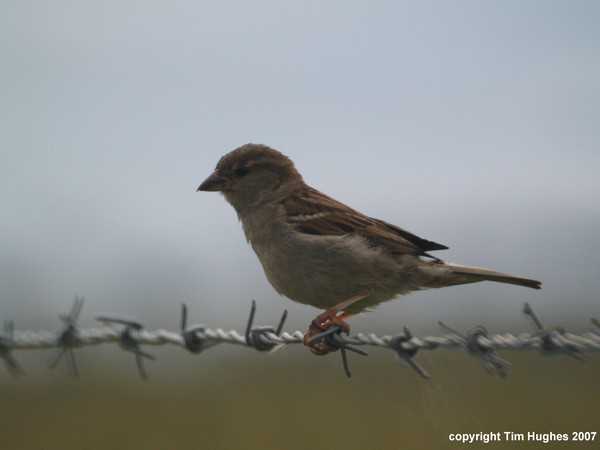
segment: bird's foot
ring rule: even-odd
[[[303,337],[303,341],[304,345],[309,347],[312,353],[316,355],[327,355],[331,350],[325,341],[326,334],[319,338],[318,336],[323,334],[328,329],[332,327],[338,327],[338,331],[349,334],[350,326],[343,320],[353,315],[353,314],[342,310],[362,299],[368,295],[357,295],[346,300],[325,311],[316,317],[311,323],[307,329]]]
[[[331,350],[324,339],[331,334],[336,332],[340,333],[342,332],[349,333],[349,325],[339,317],[328,319],[320,323],[316,319],[311,322],[303,337],[303,343],[310,348],[311,352],[316,355],[327,355]],[[329,328],[330,330],[333,326],[337,329],[329,334],[326,333]]]

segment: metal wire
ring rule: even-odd
[[[17,377],[26,373],[14,355],[14,350],[54,349],[49,361],[50,367],[55,367],[65,355],[70,373],[75,377],[79,376],[74,349],[104,343],[117,343],[122,349],[134,353],[139,373],[144,380],[148,375],[145,365],[145,359],[156,359],[152,354],[143,349],[141,345],[163,345],[168,344],[184,347],[192,353],[198,354],[218,344],[234,344],[252,348],[258,351],[270,351],[282,345],[303,343],[303,332],[297,331],[292,333],[284,332],[283,328],[287,314],[286,310],[276,327],[254,325],[256,304],[253,300],[251,310],[243,335],[234,330],[226,331],[220,328],[212,329],[202,324],[188,325],[188,310],[186,304],[182,305],[180,330],[176,331],[159,330],[147,331],[140,320],[116,314],[98,314],[95,318],[105,325],[100,328],[78,329],[77,322],[83,307],[83,298],[76,298],[70,313],[59,316],[63,324],[56,332],[15,330],[13,321],[5,321],[3,330],[0,334],[0,356],[11,375]],[[588,353],[600,351],[600,320],[592,318],[593,332],[577,335],[569,333],[562,327],[545,327],[529,305],[525,303],[523,311],[534,329],[532,333],[489,335],[485,327],[478,325],[463,333],[441,322],[440,326],[446,334],[442,336],[415,337],[406,326],[402,332],[395,335],[378,336],[372,333],[349,336],[344,335],[339,327],[333,326],[310,339],[320,341],[331,353],[340,350],[346,375],[350,377],[348,352],[368,355],[360,346],[373,346],[393,350],[401,362],[413,369],[424,378],[429,378],[429,373],[414,359],[418,352],[424,350],[461,348],[480,361],[487,373],[506,377],[510,364],[496,354],[497,350],[536,350],[545,356],[554,355],[566,355],[584,362]]]

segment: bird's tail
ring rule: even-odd
[[[491,281],[516,285],[523,286],[535,289],[541,289],[541,282],[536,280],[519,277],[485,268],[479,267],[462,265],[440,261],[428,263],[429,267],[425,272],[429,272],[432,268],[434,273],[430,273],[434,277],[430,277],[431,283],[430,287],[439,287],[457,285],[483,281]]]

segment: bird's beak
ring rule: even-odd
[[[201,183],[197,190],[198,191],[221,191],[224,187],[226,182],[225,178],[217,174],[216,170],[205,180]]]

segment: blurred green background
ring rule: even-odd
[[[335,449],[461,448],[467,444],[450,443],[449,433],[505,432],[567,433],[598,430],[597,390],[600,365],[597,356],[585,364],[566,357],[543,357],[535,352],[499,352],[512,363],[508,379],[487,375],[477,361],[459,350],[443,350],[419,354],[417,358],[433,376],[427,381],[395,362],[390,352],[372,348],[368,357],[351,356],[352,379],[345,378],[337,353],[321,358],[310,355],[301,346],[287,347],[272,354],[222,346],[193,357],[174,347],[150,349],[161,357],[149,365],[150,377],[148,382],[141,381],[136,372],[132,355],[112,349],[93,348],[77,351],[82,377],[79,381],[70,380],[64,364],[50,372],[34,360],[45,357],[43,351],[27,352],[33,366],[27,377],[14,381],[0,373],[0,396],[2,400],[1,449],[184,449],[213,448],[217,449],[312,448]],[[502,443],[484,446],[494,448],[542,448],[542,443]],[[544,448],[593,448],[588,444],[554,444]]]

